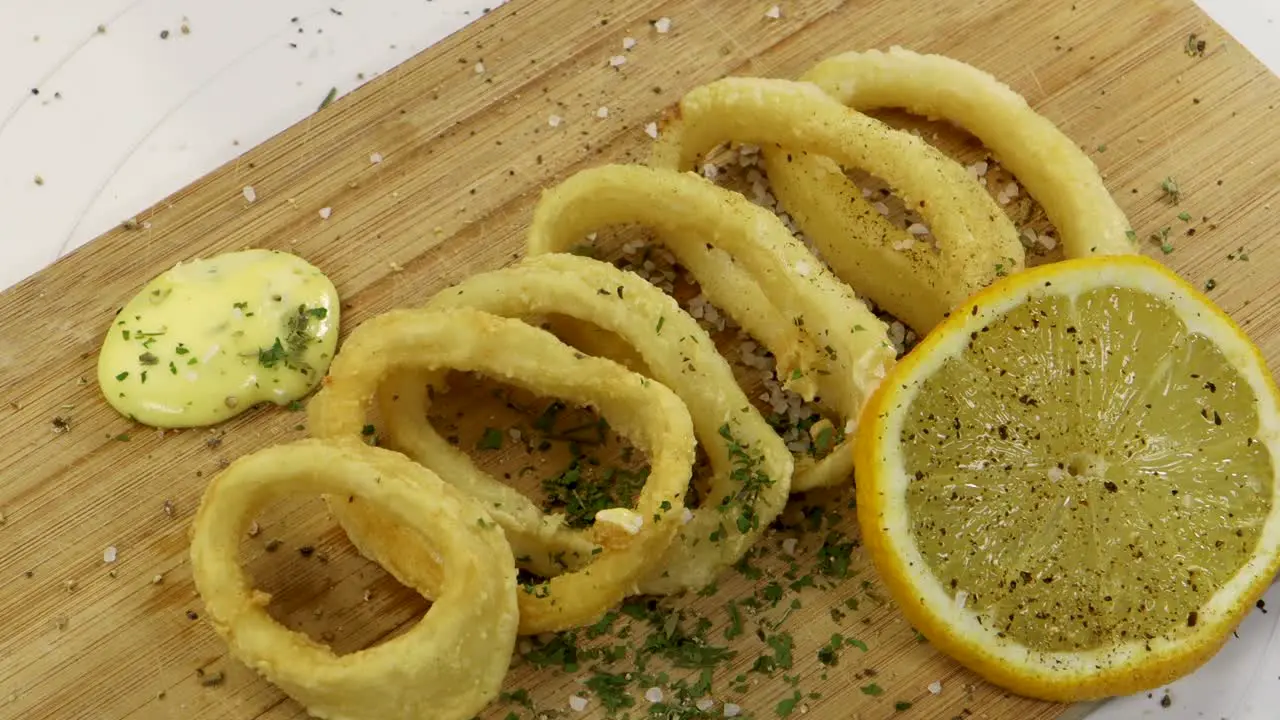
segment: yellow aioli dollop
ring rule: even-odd
[[[291,254],[266,250],[248,250],[182,263],[152,280],[114,317],[99,356],[98,381],[108,402],[123,415],[148,425],[167,428],[208,426],[229,419],[261,401],[284,405],[305,396],[324,377],[336,347],[339,318],[338,294],[331,281],[315,267]]]

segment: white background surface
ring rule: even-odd
[[[0,289],[7,287],[316,110],[332,86],[342,95],[470,22],[502,0],[268,0],[0,0]],[[1156,717],[1166,720],[1273,720],[1280,716],[1280,643],[1274,641],[1280,616],[1280,590],[1273,588],[1267,599],[1276,613],[1254,613],[1212,664],[1169,689],[1171,708],[1159,707],[1163,692],[1113,702],[1091,717],[1103,720]],[[1274,71],[1280,74],[1280,0],[1197,0],[1203,8]]]

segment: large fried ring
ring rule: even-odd
[[[797,240],[773,213],[698,176],[637,166],[610,165],[584,170],[545,192],[536,209],[527,238],[530,256],[567,250],[595,229],[634,222],[650,228],[699,282],[705,295],[776,355],[779,378],[791,389],[840,415],[850,435],[863,405],[895,357],[884,326],[863,303]],[[845,483],[852,475],[852,456],[847,440],[820,460],[798,458],[792,482],[792,492]]]
[[[465,720],[474,716],[498,694],[514,647],[517,624],[516,576],[511,549],[482,507],[402,455],[352,442],[335,444],[306,440],[263,450],[237,460],[209,484],[193,524],[191,552],[194,579],[215,630],[229,645],[231,654],[266,677],[318,717],[334,720],[415,720],[426,717]],[[256,590],[238,562],[239,546],[257,511],[273,501],[302,492],[328,494],[345,506],[367,508],[370,515],[400,529],[399,536],[414,555],[432,557],[431,563],[402,567],[398,579],[435,601],[424,618],[409,631],[378,646],[340,657],[305,635],[282,627],[265,610],[271,596]]]
[[[684,96],[653,149],[652,166],[687,171],[705,153],[725,141],[752,143],[781,153],[774,167],[788,160],[802,163],[803,171],[769,178],[776,194],[818,245],[825,259],[861,292],[915,328],[929,328],[972,293],[1004,274],[1023,268],[1024,251],[1013,224],[989,194],[960,165],[920,139],[842,105],[812,84],[773,79],[728,78],[694,89]],[[894,248],[906,233],[888,223],[856,192],[850,192],[842,168],[861,169],[886,181],[926,220],[938,242],[939,252],[914,242],[907,251]]]
[[[726,567],[737,561],[781,511],[788,496],[793,462],[788,449],[736,384],[732,370],[704,330],[669,296],[636,275],[592,259],[560,253],[528,258],[515,266],[474,276],[436,295],[427,306],[434,309],[470,307],[507,318],[562,314],[617,336],[639,358],[639,369],[673,390],[688,407],[698,441],[706,451],[712,468],[708,494],[683,527],[661,563],[638,586],[643,594],[664,594],[705,587]],[[441,439],[425,419],[426,388],[441,383],[431,373],[397,370],[380,386],[379,407],[391,446],[425,462],[441,453]],[[505,526],[520,527],[524,521],[506,499],[491,503],[488,511]],[[550,559],[561,547],[554,545],[522,549],[531,558]],[[591,352],[592,339],[609,336],[585,333],[578,340],[581,349]],[[519,533],[536,543],[537,533]],[[518,508],[532,514],[523,502]]]
[[[540,394],[595,407],[621,435],[649,455],[650,473],[627,525],[597,521],[587,532],[566,528],[562,515],[545,515],[530,499],[479,468],[465,454],[435,434],[425,454],[414,458],[489,508],[500,502],[505,513],[498,518],[517,553],[556,538],[572,538],[590,560],[578,570],[558,575],[519,594],[521,634],[533,634],[562,630],[592,622],[634,590],[638,582],[659,564],[678,530],[691,474],[695,442],[689,413],[677,396],[661,384],[631,372],[615,362],[577,352],[547,332],[521,322],[466,308],[447,310],[395,310],[368,320],[354,330],[335,359],[321,391],[309,404],[309,431],[321,438],[359,438],[377,389],[393,372],[401,369],[473,371]],[[402,530],[357,507],[331,502],[333,510],[355,544],[398,577],[431,560],[400,542]],[[412,405],[415,412],[425,412],[427,395],[418,395]]]

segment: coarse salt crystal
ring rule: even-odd
[[[609,109],[605,106],[600,106],[596,111],[596,116],[599,118],[607,118],[609,114]]]
[[[687,507],[682,510],[682,519],[681,517],[682,524],[688,524],[693,518],[693,512]]]
[[[644,131],[648,136],[656,140],[658,136],[658,130],[656,122],[651,122],[645,125]]]
[[[483,62],[477,62],[474,67],[475,74],[483,74],[485,71],[485,66]]]
[[[117,548],[114,546],[109,546],[104,550],[103,557],[104,563],[114,563],[117,559]]]
[[[724,708],[724,717],[736,717],[741,713],[741,709],[739,705],[732,703],[725,703]]]
[[[705,697],[700,699],[695,703],[695,707],[699,710],[705,712],[711,710],[715,705],[715,700],[709,697]]]
[[[907,232],[913,235],[925,235],[929,233],[929,228],[921,223],[913,223],[907,227]]]
[[[569,697],[568,702],[570,708],[577,712],[583,712],[586,708],[588,704],[588,699],[578,695],[573,695]]]
[[[890,215],[890,211],[887,205],[884,202],[878,201],[873,204],[873,208],[877,210],[881,215],[886,216]]]
[[[941,693],[942,689],[942,684],[938,681],[934,681],[927,686],[928,691],[933,695],[937,695]]]
[[[664,695],[660,687],[651,687],[646,690],[644,696],[647,701],[651,703],[658,703],[662,702]]]
[[[660,35],[669,32],[673,21],[668,17],[661,17],[653,23],[654,28]]]
[[[622,46],[624,50],[631,50],[636,46],[637,42],[636,38],[629,37],[625,37],[622,42]]]
[[[719,168],[712,163],[705,163],[702,167],[702,172],[703,176],[710,180],[715,180],[718,176],[719,172]]]
[[[904,238],[897,240],[892,243],[892,249],[899,251],[903,251],[911,249],[914,245],[914,239],[909,236]]]
[[[251,186],[245,186],[242,190],[242,194],[245,200],[250,203],[254,202],[256,199],[256,193],[255,189]]]
[[[779,19],[782,14],[780,6],[774,5],[768,9],[765,13],[765,17],[772,19]]]
[[[1045,249],[1050,251],[1056,248],[1057,244],[1057,240],[1052,235],[1046,234],[1041,234],[1039,237],[1039,244]]]
[[[1014,182],[1010,182],[1004,187],[1003,192],[1011,198],[1015,198],[1018,197],[1020,191],[1018,185]]]
[[[784,538],[782,542],[782,549],[785,554],[793,557],[798,543],[797,538]]]
[[[955,598],[955,603],[958,608],[963,609],[967,602],[968,595],[967,591],[960,590],[956,593]]]
[[[375,152],[370,155],[369,160],[371,164],[379,164],[383,161],[383,157],[381,153]]]
[[[322,220],[326,220],[330,218],[332,211],[332,207],[323,207],[317,212]]]
[[[1066,474],[1063,469],[1056,467],[1051,467],[1048,471],[1048,479],[1052,482],[1057,482],[1062,480],[1065,478]]]
[[[812,269],[809,263],[805,261],[798,261],[794,267],[795,272],[802,277],[806,277],[811,273]]]
[[[563,119],[559,116],[554,114],[549,116],[548,121],[549,126],[553,128],[558,127],[561,123]]]
[[[615,68],[619,67],[623,65],[627,62],[627,58],[622,55],[616,55],[611,57],[609,61],[610,66]]]

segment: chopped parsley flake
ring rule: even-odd
[[[879,696],[884,693],[883,689],[876,683],[871,683],[860,688],[862,693],[869,696]]]
[[[477,443],[477,448],[483,450],[499,450],[502,446],[504,437],[502,431],[496,428],[486,427],[483,432],[482,436]]]

